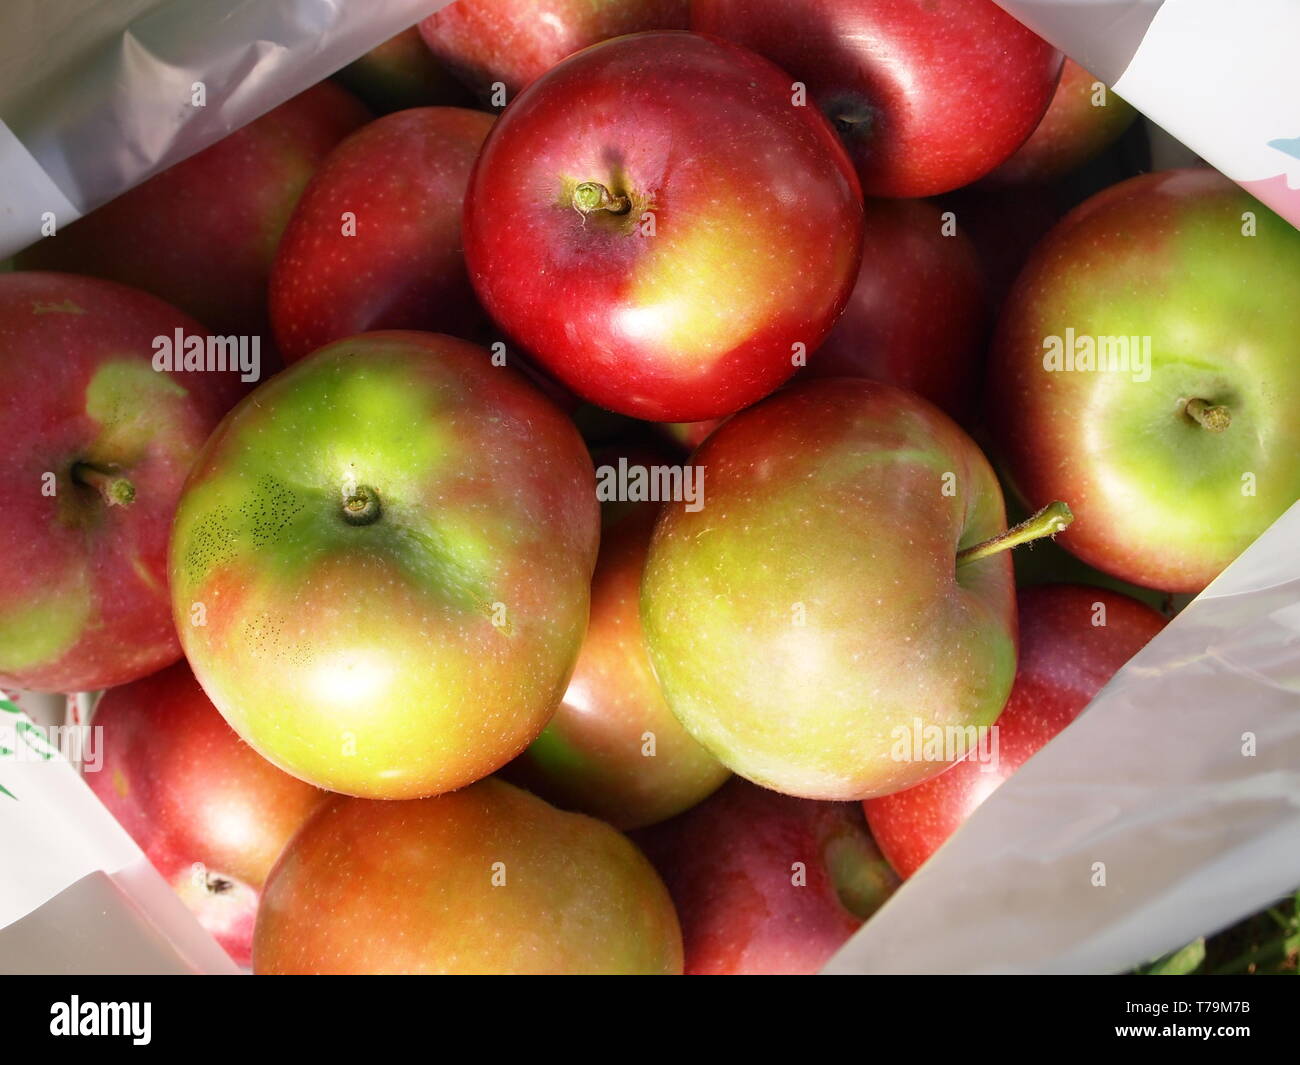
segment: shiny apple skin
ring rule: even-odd
[[[327,802],[292,841],[267,881],[255,934],[254,967],[258,974],[680,974],[682,963],[681,933],[669,895],[648,861],[626,837],[594,818],[560,811],[501,780],[489,779],[457,792],[403,804],[339,797]]]
[[[942,775],[901,792],[863,803],[873,837],[900,877],[909,878],[969,817],[986,798],[1080,714],[1112,676],[1165,626],[1165,618],[1149,607],[1119,593],[1095,587],[1061,584],[1036,586],[1019,592],[1020,660],[1010,698],[998,721],[998,761],[996,767],[963,760]],[[1098,603],[1104,608],[1105,625],[1093,625]]]
[[[505,84],[510,98],[575,51],[614,37],[642,31],[688,29],[690,0],[530,0],[458,0],[424,19],[418,27],[430,51],[486,99],[495,83]]]
[[[1090,565],[1132,583],[1172,592],[1198,593],[1300,496],[1300,367],[1292,341],[1300,332],[1300,233],[1221,175],[1205,169],[1141,175],[1099,193],[1074,210],[1040,244],[1007,298],[995,343],[989,372],[990,422],[1013,485],[1031,508],[1057,498],[1069,501],[1077,519],[1058,542]],[[1052,372],[1044,368],[1044,337],[1064,335],[1068,327],[1078,335],[1151,337],[1151,380],[1136,383],[1128,373]],[[1210,432],[1185,415],[1185,402],[1193,397],[1228,407],[1232,424],[1223,432]],[[1242,236],[1243,212],[1253,212],[1258,234]],[[1246,473],[1254,474],[1256,495],[1243,494]]]
[[[98,772],[85,772],[85,781],[171,883],[191,903],[201,921],[239,965],[250,966],[253,924],[259,891],[285,844],[326,794],[276,768],[245,744],[221,717],[182,660],[156,674],[106,692],[96,707],[91,724],[102,731],[99,743],[104,756]]]
[[[0,687],[50,691],[92,690],[127,683],[173,662],[181,652],[171,617],[166,561],[169,527],[187,473],[211,430],[245,390],[235,373],[155,372],[153,340],[182,328],[190,336],[206,336],[199,323],[148,294],[97,279],[42,272],[0,273],[0,430],[6,443],[0,454],[0,482],[8,486],[0,528],[0,553],[6,576],[0,584]],[[114,468],[134,485],[135,499],[128,505],[110,505],[95,490],[71,479],[77,462]]]
[[[808,87],[810,101],[827,113],[842,132],[868,197],[922,197],[949,191],[976,180],[1006,160],[1032,133],[1051,101],[1063,58],[1057,51],[990,0],[945,0],[941,3],[920,3],[915,0],[692,0],[692,29],[736,41],[771,59]]]
[[[653,502],[605,502],[601,545],[593,581],[590,622],[578,661],[562,704],[537,740],[510,768],[510,778],[563,808],[580,810],[625,830],[659,822],[695,805],[717,789],[731,774],[678,723],[663,697],[647,656],[639,612],[640,581],[660,505]],[[633,451],[627,459],[647,465],[671,463],[673,459],[651,452]],[[647,734],[653,735],[653,755],[646,755]],[[610,453],[598,461],[618,461]]]
[[[855,804],[818,802],[781,795],[735,779],[702,804],[674,819],[635,835],[669,887],[682,925],[686,975],[814,975],[896,888],[899,882],[871,839],[860,810]]]
[[[914,733],[914,718],[931,727],[991,725],[1009,693],[1015,666],[1015,607],[1010,558],[1004,551],[956,570],[956,551],[988,539],[1005,529],[1002,496],[993,472],[979,449],[945,414],[912,393],[867,380],[827,379],[797,384],[715,429],[691,460],[705,467],[705,507],[691,514],[677,504],[664,508],[642,580],[642,618],[652,662],[669,705],[691,734],[734,772],[773,790],[812,799],[851,800],[889,794],[939,773],[949,762],[894,758],[895,727]]]
[[[1007,160],[984,179],[992,184],[1048,183],[1062,178],[1102,152],[1122,135],[1137,117],[1137,112],[1125,101],[1107,88],[1104,103],[1099,106],[1093,104],[1095,77],[1067,56],[1060,81],[1047,111],[1027,141]]]
[[[537,736],[562,698],[585,631],[599,522],[591,462],[572,423],[510,370],[492,366],[487,351],[448,336],[397,331],[362,335],[326,347],[264,384],[221,425],[198,460],[178,509],[171,553],[173,602],[185,652],[208,696],[244,740],[280,767],[322,788],[375,798],[413,798],[462,787],[506,764]],[[378,494],[380,515],[372,524],[351,525],[343,517],[344,492]],[[193,624],[195,604],[202,604],[205,624]]]
[[[298,198],[317,166],[337,143],[370,118],[368,111],[342,87],[326,81],[305,91],[199,153],[171,167],[17,256],[20,269],[63,270],[106,278],[144,289],[185,311],[220,335],[269,335],[266,288],[276,246]]]
[[[270,282],[270,309],[277,345],[286,362],[296,361],[324,344],[363,332],[387,329],[419,329],[462,335],[483,329],[482,315],[467,276],[461,244],[461,222],[464,194],[477,154],[494,120],[490,114],[454,108],[417,108],[379,118],[345,140],[325,159],[300,199],[277,250]],[[347,211],[356,216],[355,234],[345,236],[341,219]]]
[[[810,352],[821,343],[848,298],[859,265],[863,208],[853,169],[830,127],[813,108],[792,107],[787,76],[735,45],[687,33],[655,33],[618,38],[574,55],[524,91],[494,126],[477,165],[466,204],[465,247],[472,281],[490,315],[551,373],[579,395],[611,410],[652,421],[695,421],[727,415],[768,394],[796,371],[796,343]],[[573,185],[590,180],[632,200],[626,215],[598,212],[585,216],[571,205]],[[652,212],[656,234],[647,236],[639,220]]]
[[[988,298],[979,259],[972,243],[958,226],[945,236],[943,214],[934,204],[919,200],[878,200],[867,203],[864,248],[868,249],[846,307],[823,344],[810,356],[805,376],[866,377],[915,391],[961,422],[968,421],[978,393],[983,350],[989,325]]]
[[[337,73],[334,78],[358,97],[377,114],[386,114],[410,108],[434,106],[467,106],[470,102],[470,92],[431,53],[421,37],[418,26],[411,26],[365,54]]]

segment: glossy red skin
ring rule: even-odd
[[[958,225],[951,235],[944,235],[944,218],[937,206],[921,200],[876,200],[867,204],[863,263],[846,308],[825,341],[809,358],[806,376],[866,377],[910,389],[942,408],[959,421],[966,422],[977,394],[982,349],[988,325],[987,294],[976,249]]]
[[[337,73],[334,77],[379,115],[409,108],[432,106],[466,106],[470,101],[469,91],[437,61],[426,46],[417,26],[412,26],[373,49]]]
[[[107,278],[152,292],[190,314],[219,335],[259,335],[267,332],[266,287],[276,246],[298,198],[315,169],[336,144],[370,117],[368,111],[350,93],[334,83],[322,82],[199,153],[175,165],[28,249],[18,257],[19,268],[64,270]]]
[[[85,773],[86,782],[194,910],[202,922],[239,965],[251,965],[252,933],[259,890],[287,841],[326,794],[277,769],[240,740],[205,695],[183,660],[160,672],[105,693],[96,708],[91,724],[103,730],[99,743],[104,756],[99,771]]]
[[[510,98],[573,52],[610,38],[640,31],[688,29],[690,0],[461,0],[457,0],[420,22],[419,30],[431,52],[484,96],[497,81],[506,85]]]
[[[0,432],[7,444],[0,452],[0,482],[9,486],[0,531],[0,554],[7,574],[0,584],[0,686],[47,691],[91,690],[125,683],[172,663],[182,652],[171,620],[166,563],[170,525],[184,479],[208,434],[245,389],[233,373],[154,373],[151,363],[154,338],[181,328],[189,335],[206,335],[199,323],[147,294],[96,279],[49,273],[0,273]],[[20,636],[41,637],[27,625],[21,633],[3,634],[6,620],[43,602],[52,603],[47,619],[33,628],[48,631],[51,625],[76,625],[67,642],[35,661],[17,662],[13,657]],[[120,467],[136,488],[130,506],[109,506],[93,489],[70,480],[73,464],[90,460]],[[101,423],[87,411],[87,390],[103,367],[124,365],[133,376],[116,395],[115,416]],[[57,476],[54,496],[42,493],[46,473]],[[166,395],[149,397],[152,386]],[[85,610],[79,626],[71,618]]]
[[[335,340],[376,329],[412,329],[463,335],[482,329],[483,320],[467,276],[461,246],[461,218],[464,194],[478,152],[493,122],[491,114],[454,108],[420,108],[395,113],[372,122],[342,142],[321,165],[299,201],[278,248],[270,279],[270,311],[278,348],[288,364]],[[356,235],[344,236],[341,219],[346,211],[356,215]]]
[[[692,421],[728,415],[766,395],[795,373],[795,344],[816,349],[846,301],[859,265],[863,209],[853,169],[828,124],[812,109],[791,107],[787,77],[756,56],[725,42],[682,32],[620,37],[573,56],[533,84],[498,121],[479,158],[466,204],[465,247],[472,280],[489,314],[546,369],[583,398],[621,413],[653,421]],[[634,202],[627,215],[583,215],[571,206],[572,184],[598,180]],[[639,224],[647,209],[655,216],[655,236],[644,235]]]
[[[945,0],[928,4],[912,0],[692,0],[692,29],[732,39],[766,56],[807,85],[811,100],[834,118],[848,114],[858,121],[840,125],[868,196],[914,197],[938,194],[972,182],[1005,161],[1032,132],[1049,105],[1061,66],[1061,54],[990,0]]]
[[[998,184],[1045,183],[1061,178],[1097,155],[1121,136],[1138,114],[1128,103],[1107,89],[1103,106],[1093,105],[1094,84],[1099,80],[1067,56],[1060,81],[1047,112],[1027,141],[1005,162],[985,178],[987,182]]]
[[[1166,619],[1151,608],[1124,595],[1102,588],[1060,584],[1035,586],[1019,592],[1020,658],[1012,693],[996,724],[998,731],[998,765],[992,770],[966,759],[939,776],[907,790],[863,803],[874,839],[899,875],[909,878],[996,789],[1083,711],[1110,678],[1165,626]],[[1105,607],[1105,626],[1093,626],[1097,603]]]
[[[814,975],[859,928],[864,918],[890,894],[897,882],[874,846],[856,804],[820,802],[789,797],[734,778],[703,803],[679,817],[634,835],[669,886],[682,927],[686,975]],[[837,875],[858,885],[854,909],[849,909],[837,888]],[[806,883],[796,887],[793,866],[800,861],[806,868]],[[828,860],[828,847],[842,848],[843,860]]]

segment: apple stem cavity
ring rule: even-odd
[[[601,211],[616,215],[626,214],[630,210],[631,202],[627,196],[623,195],[614,196],[604,184],[588,181],[577,184],[573,191],[572,202],[576,211],[585,216]]]
[[[1053,536],[1066,528],[1075,519],[1067,503],[1056,501],[1044,507],[1027,519],[1004,533],[958,552],[956,562],[959,567],[1046,536]]]
[[[341,511],[344,521],[353,526],[363,526],[371,524],[378,520],[383,512],[377,492],[368,486],[358,486],[354,488],[344,490]]]
[[[73,465],[71,473],[74,482],[95,489],[108,506],[128,506],[135,500],[135,488],[131,481],[110,470],[102,469],[87,463],[80,462]]]
[[[1218,433],[1227,429],[1231,422],[1231,413],[1227,407],[1213,404],[1198,398],[1194,398],[1187,401],[1185,405],[1185,412],[1191,419],[1204,428],[1212,432]]]

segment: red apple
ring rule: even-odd
[[[1078,519],[1060,543],[1089,564],[1124,580],[1170,592],[1199,592],[1300,497],[1300,369],[1292,339],[1300,333],[1300,233],[1226,178],[1208,169],[1146,174],[1107,189],[1075,209],[1039,244],[1003,308],[989,371],[990,424],[1016,492],[1032,507],[1048,499],[1069,499]]]
[[[176,514],[171,553],[171,594],[185,652],[204,690],[242,738],[283,769],[324,788],[378,798],[414,798],[462,787],[502,767],[537,737],[560,703],[582,643],[599,530],[591,461],[572,423],[510,369],[493,366],[486,350],[450,337],[414,332],[379,332],[330,344],[268,381],[227,417],[199,457]]]
[[[84,774],[88,784],[238,964],[251,965],[253,926],[260,889],[284,846],[325,794],[274,767],[240,740],[212,705],[183,661],[165,670],[105,693],[95,709],[91,725],[103,731],[99,742],[103,757],[98,771]]]
[[[1050,103],[1061,66],[1061,54],[990,0],[947,0],[925,4],[916,0],[693,0],[692,29],[738,41],[773,60],[806,87],[812,102],[829,116],[845,140],[868,196],[911,197],[934,195],[970,183],[1005,161],[1029,137]]]
[[[662,876],[675,902],[682,928],[686,975],[815,974],[892,892],[898,881],[871,840],[860,809],[856,804],[818,802],[781,795],[735,779],[702,804],[675,819],[636,835]]]
[[[996,788],[1080,714],[1112,676],[1163,628],[1166,620],[1156,611],[1124,595],[1105,589],[1075,585],[1042,585],[1020,591],[1018,598],[1020,625],[1020,659],[1012,692],[998,722],[997,760],[980,761],[968,756],[943,774],[907,790],[865,802],[864,807],[873,836],[897,873],[909,878]]]
[[[603,504],[604,524],[592,589],[591,615],[586,637],[562,704],[541,735],[510,768],[511,778],[557,805],[591,814],[624,829],[655,823],[689,808],[718,788],[730,773],[686,732],[668,708],[650,666],[639,616],[639,594],[642,571],[660,504],[647,501],[610,500]],[[598,455],[597,481],[619,469],[620,459],[631,470],[668,470],[671,459],[648,449],[612,449]]]
[[[1136,118],[1137,112],[1086,70],[1067,57],[1064,64],[1061,79],[1047,111],[1027,141],[1008,159],[984,179],[988,182],[1002,184],[1042,183],[1059,179],[1092,159],[1120,137]]]
[[[681,935],[669,895],[649,863],[627,838],[595,819],[561,810],[494,778],[437,798],[399,804],[337,797],[323,805],[290,844],[268,879],[255,933],[254,969],[261,974],[674,974],[682,971]]]
[[[423,20],[418,27],[430,51],[487,100],[495,83],[504,85],[510,98],[569,55],[585,47],[613,37],[641,31],[688,29],[690,0],[461,0],[456,1]]]
[[[373,49],[337,73],[334,77],[379,115],[409,108],[429,106],[461,106],[470,104],[470,93],[432,54],[424,42],[417,26],[412,26]]]
[[[569,58],[519,96],[488,137],[471,183],[465,214],[465,246],[473,284],[494,319],[562,383],[589,400],[621,413],[655,421],[692,421],[728,415],[770,392],[794,373],[800,354],[816,350],[846,301],[859,265],[863,207],[851,165],[829,126],[814,109],[792,107],[787,76],[736,45],[689,33],[652,33],[617,38]]]
[[[322,164],[299,201],[278,248],[270,280],[270,311],[278,347],[289,363],[332,341],[375,329],[424,329],[460,335],[480,328],[483,320],[467,276],[461,246],[462,203],[472,167],[493,120],[489,114],[452,108],[421,108],[394,113],[369,124],[341,143]]]
[[[168,600],[166,558],[169,529],[183,482],[205,439],[244,389],[236,372],[154,371],[155,338],[207,337],[200,324],[154,297],[108,282],[59,273],[0,273],[0,438],[0,482],[6,486],[6,504],[0,519],[0,553],[7,577],[0,584],[0,685],[47,691],[90,690],[122,684],[162,668],[181,655]]]
[[[978,392],[983,348],[988,322],[987,294],[976,249],[954,220],[945,218],[936,206],[921,200],[878,200],[867,204],[864,246],[868,250],[846,308],[824,343],[810,358],[806,375],[866,377],[913,390],[961,421],[966,421]]]
[[[260,335],[267,332],[266,288],[276,244],[309,177],[335,144],[370,117],[363,106],[342,87],[326,81],[313,87],[208,148],[170,168],[23,252],[17,259],[20,268],[63,270],[86,273],[138,287],[174,304],[220,335]]]

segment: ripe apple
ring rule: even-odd
[[[492,366],[488,352],[450,336],[396,331],[365,334],[327,346],[268,381],[225,420],[201,453],[177,510],[171,555],[172,600],[186,655],[209,697],[243,739],[281,768],[323,788],[377,798],[413,798],[462,787],[504,765],[536,738],[562,698],[585,631],[599,520],[591,462],[572,423],[509,369]]]
[[[6,486],[6,505],[0,520],[0,553],[6,576],[0,584],[0,687],[69,692],[117,686],[159,669],[181,656],[167,594],[166,552],[170,525],[186,474],[211,430],[244,390],[236,373],[154,371],[155,337],[206,337],[200,324],[150,295],[105,281],[53,273],[0,273],[0,426],[0,482]]]
[[[848,297],[859,265],[863,205],[852,167],[830,128],[814,109],[791,106],[788,78],[765,61],[729,43],[687,33],[652,33],[624,37],[589,48],[553,69],[519,96],[490,133],[471,181],[465,213],[465,248],[473,284],[493,318],[564,385],[600,406],[651,421],[696,421],[730,414],[770,392],[795,372],[797,355],[819,346]]]
[[[1056,527],[1048,513],[1037,527],[1003,539],[1003,501],[995,475],[979,449],[947,416],[913,393],[861,378],[804,381],[723,423],[691,458],[705,468],[706,506],[693,513],[676,504],[664,508],[642,579],[642,617],[652,663],[670,707],[692,735],[734,772],[774,790],[813,799],[859,799],[898,791],[940,772],[959,755],[931,741],[947,728],[990,725],[1002,709],[1014,675],[1016,621],[1010,557],[993,549]]]
[[[456,792],[414,802],[390,803],[340,797],[327,801],[292,841],[268,879],[255,933],[254,968],[263,974],[679,974],[682,963],[681,934],[669,895],[648,861],[626,837],[594,818],[560,811],[503,781],[488,779]]]
[[[625,829],[656,823],[691,807],[718,788],[730,773],[688,734],[669,710],[650,667],[639,615],[639,591],[644,562],[661,504],[652,501],[609,501],[603,504],[604,528],[592,588],[591,616],[585,640],[562,704],[537,740],[508,770],[512,779],[561,807],[580,810]],[[615,468],[619,459],[642,468],[666,467],[673,460],[648,449],[612,449],[600,454],[598,465]]]
[[[868,196],[915,197],[940,194],[974,181],[1005,161],[1031,134],[1050,103],[1061,67],[1062,55],[990,0],[946,0],[942,3],[921,3],[916,0],[693,0],[691,28],[739,42],[774,61],[807,88],[811,102],[825,112],[844,139]]]
[[[682,926],[686,975],[815,974],[897,887],[898,881],[871,839],[859,807],[849,803],[827,803],[784,796],[736,778],[698,806],[676,818],[635,836],[668,885]]]
[[[327,157],[301,197],[277,250],[270,282],[270,311],[278,347],[289,363],[334,340],[377,329],[428,329],[460,335],[481,328],[482,317],[467,276],[461,245],[462,204],[471,169],[494,118],[490,114],[453,108],[416,108],[377,119],[348,138]]]
[[[997,761],[980,762],[967,757],[939,776],[904,791],[867,801],[863,806],[875,840],[900,876],[910,877],[994,790],[1083,711],[1110,678],[1165,626],[1165,619],[1152,609],[1124,595],[1100,588],[1061,584],[1024,589],[1019,593],[1020,659],[1011,695],[998,721]]]
[[[987,296],[979,258],[972,243],[952,219],[946,219],[937,206],[922,200],[880,200],[867,203],[864,245],[868,249],[847,306],[825,341],[809,359],[806,376],[868,377],[915,391],[960,421],[967,420],[978,389],[988,318]]]
[[[19,269],[74,271],[139,287],[174,304],[220,335],[261,335],[267,333],[266,288],[276,244],[309,177],[333,146],[368,119],[367,110],[341,86],[324,81],[199,153],[173,166],[18,255]]]
[[[1014,487],[1031,507],[1048,498],[1067,498],[1075,507],[1078,522],[1060,542],[1086,562],[1127,581],[1172,592],[1198,592],[1300,496],[1300,370],[1290,340],[1300,333],[1300,233],[1222,176],[1208,169],[1147,174],[1111,187],[1074,210],[1041,242],[1005,304],[990,368],[990,421]]]
[[[458,0],[424,19],[418,27],[430,51],[487,100],[495,83],[504,85],[510,98],[569,55],[588,46],[616,36],[648,30],[687,30],[691,0],[464,0]]]
[[[986,182],[1001,184],[1043,183],[1054,181],[1073,171],[1099,154],[1120,137],[1137,117],[1137,112],[1078,64],[1067,57],[1054,95],[1046,113],[1030,136],[1010,158],[985,177]]]
[[[333,76],[378,115],[410,108],[432,106],[463,106],[472,102],[468,90],[433,56],[423,40],[417,26],[412,26],[372,49]]]
[[[104,693],[95,710],[91,724],[101,730],[102,766],[84,775],[88,784],[237,963],[250,966],[253,928],[260,888],[287,841],[320,802],[325,793],[277,769],[241,741],[220,716],[182,660],[161,672]]]

